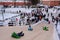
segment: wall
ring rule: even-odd
[[[43,0],[42,3],[49,6],[59,6],[60,4],[59,5],[60,1],[58,0]]]
[[[30,4],[31,4],[31,2],[0,2],[0,5],[9,5],[7,6],[11,5],[11,6],[15,4],[16,6],[23,5],[27,4],[25,5]]]
[[[50,6],[50,1],[42,1],[43,4],[46,5]]]
[[[26,4],[31,4],[31,2],[27,2],[27,0],[25,0],[25,3],[24,0],[16,0],[16,2],[13,1],[15,0],[0,0],[0,5],[9,5],[7,6],[11,5],[15,5],[14,4],[18,6],[21,5],[26,5],[24,4],[28,5]]]

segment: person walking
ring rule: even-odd
[[[55,21],[56,19],[56,26],[57,28],[58,21],[58,17],[56,17]]]
[[[21,19],[19,19],[19,24],[21,27]]]
[[[16,25],[20,24],[18,22],[18,18],[16,18]]]
[[[52,13],[51,14],[52,22],[54,22],[54,17]]]

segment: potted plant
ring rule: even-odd
[[[14,31],[11,36],[12,37],[18,39],[16,38],[20,38],[20,36],[18,36]]]
[[[43,27],[43,30],[48,31],[48,27],[44,26],[46,27]]]

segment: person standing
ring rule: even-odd
[[[49,13],[48,12],[47,17],[49,17]]]
[[[21,27],[21,19],[19,19],[19,24]]]
[[[20,24],[18,22],[18,18],[16,18],[16,25]]]
[[[58,21],[58,17],[56,17],[55,21],[56,19],[56,26],[57,28]]]
[[[52,22],[56,21],[55,20],[54,16],[52,16]]]
[[[52,16],[53,16],[52,12],[51,15]]]

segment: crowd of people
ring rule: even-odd
[[[45,8],[42,10],[42,8],[33,9],[33,10],[32,9],[30,13],[27,13],[26,12],[24,13],[24,12],[19,11],[20,12],[19,15],[20,15],[20,18],[19,19],[17,18],[16,21],[18,21],[19,20],[18,24],[21,26],[23,24],[23,25],[30,25],[31,24],[37,23],[38,21],[41,21],[43,19],[46,21],[50,24],[51,20],[49,20],[50,18],[49,18],[49,15],[51,18],[52,19],[52,22],[55,22],[56,21],[56,24],[58,21],[57,17],[56,18],[54,17],[53,13],[50,13],[48,12],[49,11],[49,8]],[[44,10],[46,12],[46,14],[43,13]],[[46,18],[46,17],[48,17]],[[47,15],[46,15],[47,14]],[[51,15],[51,16],[50,16]],[[16,23],[17,23],[17,22]],[[17,24],[16,24],[17,25]]]
[[[35,10],[30,11],[32,12],[31,13],[27,13],[24,17],[27,17],[27,22],[28,24],[35,23],[37,23],[40,19],[40,22],[43,17],[45,18],[45,14],[44,16],[40,8],[39,8]],[[21,14],[21,16],[22,16],[22,15]]]

